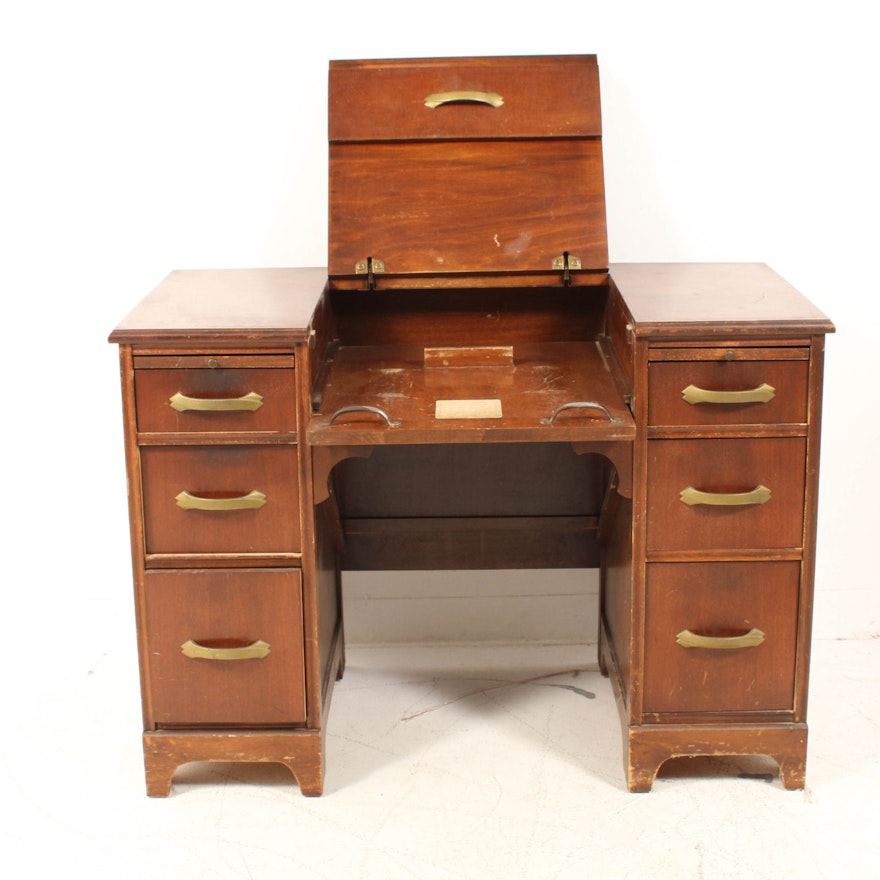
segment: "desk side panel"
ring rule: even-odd
[[[633,506],[632,499],[620,498],[613,515],[613,521],[609,524],[602,557],[601,612],[605,635],[614,658],[623,700],[628,704],[631,681],[632,601],[633,560],[632,555],[632,526]]]
[[[304,443],[301,448],[299,501],[302,524],[303,584],[303,618],[307,688],[307,713],[309,728],[323,728],[333,683],[340,672],[333,667],[342,652],[342,629],[339,573],[339,550],[338,527],[329,504],[315,506],[312,450]],[[318,367],[328,341],[324,310],[319,305],[315,319],[319,329],[296,348],[298,389],[297,419],[300,426],[305,426],[311,414],[311,394],[314,372]]]

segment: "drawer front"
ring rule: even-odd
[[[475,58],[340,62],[331,62],[329,86],[330,140],[334,142],[359,141],[492,138],[601,136],[598,68],[594,57],[537,57],[528,58]]]
[[[155,446],[140,449],[144,491],[144,521],[146,552],[150,554],[175,553],[256,553],[295,552],[300,550],[297,449],[292,446]]]
[[[290,725],[305,722],[301,576],[297,569],[152,571],[147,573],[145,595],[146,650],[154,720],[160,726],[223,725]]]
[[[758,424],[803,424],[807,423],[808,375],[808,362],[803,360],[727,360],[723,356],[714,360],[675,362],[652,362],[649,368],[649,425],[654,426],[680,426]]]
[[[766,438],[726,439],[656,439],[648,442],[648,512],[647,543],[649,552],[685,551],[797,549],[802,547],[806,449],[805,438]]]
[[[294,370],[290,369],[207,369],[141,369],[135,371],[135,385],[138,431],[142,433],[191,433],[248,432],[295,433],[296,427]]]
[[[648,565],[646,613],[644,709],[650,713],[791,711],[794,705],[795,675],[800,562],[658,563]]]

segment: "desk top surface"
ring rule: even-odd
[[[703,333],[736,332],[765,324],[779,330],[813,333],[833,332],[834,327],[828,318],[805,297],[768,266],[758,263],[631,263],[611,265],[610,274],[633,318],[636,332],[648,335],[658,333],[674,335],[677,329],[686,332],[698,329]]]
[[[225,341],[241,343],[249,338],[265,343],[289,344],[306,338],[317,303],[327,283],[326,268],[290,268],[203,270],[181,270],[170,273],[112,332],[110,342],[166,345],[198,339],[219,344]],[[697,329],[705,333],[736,332],[763,324],[788,332],[825,333],[835,329],[827,317],[786,281],[762,263],[636,263],[611,265],[611,276],[631,314],[637,333],[673,335]]]
[[[306,338],[316,306],[327,282],[326,268],[267,268],[260,269],[177,270],[171,273],[120,323],[110,336],[110,342],[166,345],[198,338],[217,343],[226,341],[238,343],[251,336],[264,343],[288,344]]]

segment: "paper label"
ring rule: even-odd
[[[465,399],[463,400],[437,400],[435,406],[435,419],[493,419],[502,418],[502,408],[500,399]]]

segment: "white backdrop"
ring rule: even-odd
[[[130,577],[116,352],[105,337],[130,308],[172,268],[324,265],[326,249],[326,68],[330,58],[596,53],[601,69],[611,260],[754,260],[767,262],[823,309],[839,327],[828,346],[815,634],[828,638],[878,635],[878,568],[873,564],[878,520],[878,274],[877,69],[867,4],[850,0],[824,4],[746,0],[734,3],[549,0],[536,4],[447,1],[431,5],[393,0],[324,3],[83,0],[77,2],[7,2],[0,17],[3,134],[0,141],[0,255],[5,313],[4,487],[8,511],[3,531],[10,574],[1,587],[24,632],[34,611],[75,615],[63,625],[76,631],[83,600],[128,615]]]

